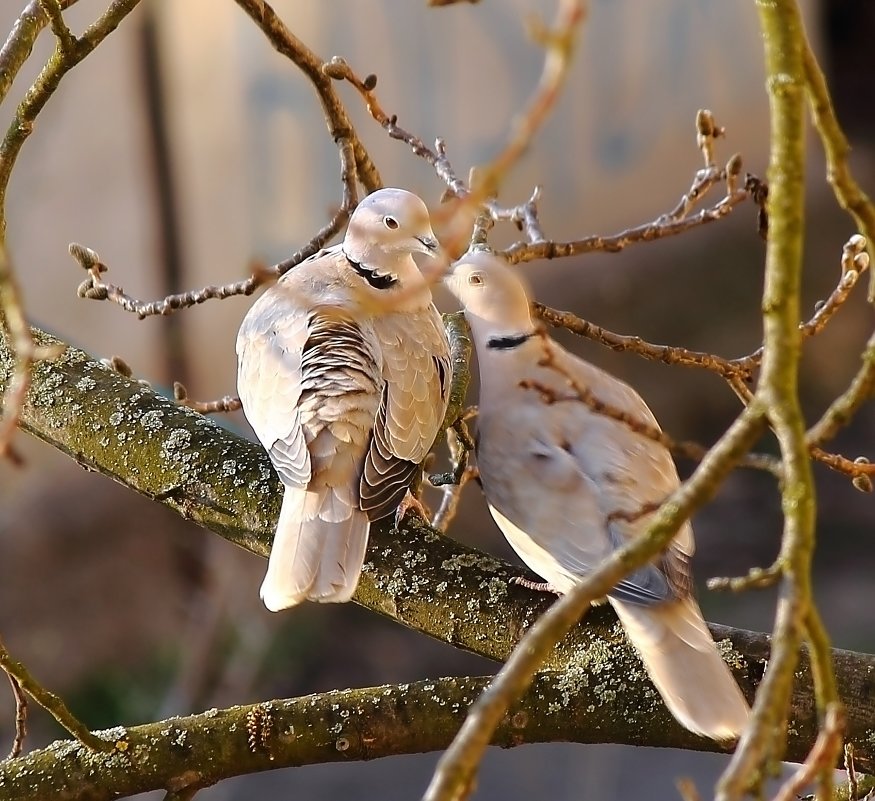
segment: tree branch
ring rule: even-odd
[[[73,715],[60,697],[39,684],[21,663],[12,658],[2,641],[0,641],[0,669],[6,672],[15,687],[26,692],[55,718],[59,724],[72,734],[91,751],[112,751],[113,743],[96,737]],[[21,706],[17,698],[17,707]]]
[[[61,741],[17,759],[0,762],[0,791],[5,801],[99,801],[161,788],[181,795],[233,776],[303,765],[364,760],[445,749],[462,723],[468,708],[495,677],[432,678],[415,683],[340,691],[219,710],[132,727],[118,727],[95,734],[117,744],[111,753],[91,753],[73,741]],[[642,670],[624,656],[623,667],[632,669],[627,679],[635,685],[618,692],[606,679],[601,658],[580,659],[567,671],[548,670],[537,674],[529,691],[507,711],[496,731],[491,744],[506,748],[542,742],[613,743],[721,751],[720,743],[691,735],[660,712],[653,722],[649,699],[641,706],[637,688]],[[788,756],[801,761],[809,754],[813,733],[790,734]],[[865,671],[875,660],[848,652],[837,652],[839,659],[862,660],[856,670]],[[766,659],[766,648],[756,652]]]
[[[853,217],[861,232],[870,242],[875,242],[875,205],[863,191],[852,175],[848,162],[850,146],[838,122],[825,78],[803,30],[801,42],[805,84],[813,120],[823,145],[827,163],[827,180],[831,185],[839,205]],[[870,276],[869,301],[875,303],[875,270]]]
[[[382,187],[382,180],[376,167],[354,129],[345,109],[335,90],[331,79],[323,70],[325,63],[289,30],[270,5],[263,0],[235,0],[263,32],[274,49],[291,60],[309,79],[317,93],[321,104],[330,136],[335,143],[347,140],[352,144],[359,180],[369,193]]]
[[[785,526],[778,561],[783,575],[773,633],[772,658],[754,704],[752,722],[743,733],[737,749],[718,785],[718,801],[737,801],[752,787],[760,788],[768,764],[781,758],[785,744],[787,715],[800,646],[805,639],[815,665],[817,708],[821,715],[839,706],[827,635],[820,625],[811,594],[811,562],[815,539],[815,491],[798,390],[798,378],[802,333],[799,326],[805,188],[804,91],[804,28],[796,0],[757,6],[764,40],[771,125],[768,210],[769,224],[763,304],[764,342],[761,376],[756,397],[763,403],[780,446],[785,475],[781,490]],[[832,766],[836,764],[841,738],[831,737],[819,742],[828,753],[815,761],[819,769],[818,797],[824,801],[832,796]]]
[[[51,357],[54,353],[36,348],[25,320],[21,294],[5,247],[6,227],[6,195],[12,170],[22,146],[32,131],[37,117],[57,88],[62,78],[96,48],[138,4],[139,0],[115,0],[99,18],[77,40],[68,30],[61,17],[62,5],[58,0],[53,0],[42,5],[32,3],[26,7],[0,54],[0,103],[5,96],[17,72],[29,56],[36,37],[49,17],[58,38],[57,47],[20,104],[0,146],[0,327],[8,327],[16,357],[15,377],[3,397],[4,418],[0,431],[0,455],[16,456],[10,445],[11,434],[16,425],[21,402],[27,390],[33,365],[37,360]]]
[[[156,394],[87,355],[35,329],[34,338],[39,345],[65,347],[59,359],[35,365],[32,385],[22,412],[22,427],[85,465],[162,504],[248,550],[265,557],[268,552],[281,496],[279,484],[262,449],[198,414]],[[453,645],[503,662],[521,636],[547,608],[550,599],[510,583],[523,570],[456,543],[408,515],[401,535],[387,524],[374,526],[356,602],[402,624]],[[606,737],[619,737],[612,722],[628,721],[630,743],[662,743],[670,730],[678,747],[714,748],[710,742],[681,731],[663,707],[610,609],[596,607],[551,653],[544,668],[567,672],[566,688],[573,698],[581,685],[597,688],[603,703],[593,710]],[[849,720],[849,738],[854,742],[860,771],[875,771],[875,746],[867,737],[875,726],[875,702],[868,687],[875,657],[833,650]],[[770,654],[768,636],[712,625],[713,632],[748,697],[760,679]],[[817,733],[809,667],[803,658],[793,698],[793,721],[787,758],[803,760]],[[14,362],[7,333],[0,331],[0,392],[8,386]]]

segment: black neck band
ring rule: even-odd
[[[369,268],[357,262],[346,256],[348,262],[356,273],[367,281],[369,285],[378,290],[384,290],[390,288],[398,283],[398,279],[394,276],[390,274],[383,275],[377,274],[375,268]]]
[[[487,342],[487,347],[496,350],[509,350],[514,349],[520,346],[530,339],[535,336],[534,332],[497,337],[491,337]]]

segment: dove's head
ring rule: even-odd
[[[461,303],[475,338],[482,341],[496,338],[530,336],[534,329],[526,287],[516,272],[509,267],[505,261],[489,253],[481,251],[465,253],[452,267],[444,282]]]
[[[408,257],[416,252],[434,256],[439,251],[439,244],[432,230],[427,207],[418,196],[405,190],[394,188],[384,188],[370,194],[361,201],[351,216],[343,247],[345,254],[353,261],[371,266],[381,266],[394,267],[398,262],[409,261]]]

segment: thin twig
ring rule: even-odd
[[[810,448],[819,447],[836,436],[840,429],[849,423],[858,409],[868,400],[875,396],[875,332],[866,343],[862,356],[862,365],[845,392],[834,400],[818,421],[810,427],[807,433],[807,441]]]
[[[692,229],[724,218],[737,206],[749,197],[749,191],[737,188],[733,193],[722,199],[713,206],[702,210],[696,214],[676,220],[665,219],[664,215],[649,223],[632,227],[610,236],[594,235],[578,240],[566,242],[549,241],[534,243],[516,243],[498,254],[512,264],[542,259],[564,258],[595,252],[618,253],[629,245],[652,241],[680,234]]]
[[[27,734],[27,699],[18,680],[10,673],[6,673],[7,677],[9,681],[15,702],[15,733],[13,743],[7,759],[13,759],[20,755],[22,751],[24,741]]]
[[[698,443],[687,441],[677,441],[660,429],[656,424],[639,418],[601,399],[590,389],[584,386],[572,375],[554,360],[552,350],[545,347],[539,365],[555,371],[565,380],[569,393],[559,393],[552,388],[536,380],[523,378],[519,383],[520,388],[537,391],[545,403],[550,404],[562,402],[581,402],[596,413],[617,421],[634,433],[658,443],[676,455],[695,461],[702,461],[709,450]],[[783,476],[780,461],[766,454],[746,454],[737,462],[738,466],[767,471],[780,480]],[[546,343],[546,336],[542,333]]]
[[[812,337],[822,332],[828,323],[839,309],[847,300],[862,274],[869,268],[870,260],[866,250],[867,240],[859,235],[854,235],[844,244],[841,262],[841,273],[838,283],[827,299],[816,306],[814,315],[809,319],[799,324],[798,328],[804,338]],[[764,351],[762,346],[746,356],[733,360],[732,364],[742,368],[752,370],[762,362]]]
[[[755,567],[750,569],[746,576],[736,577],[713,577],[707,580],[706,585],[709,590],[728,590],[734,592],[741,592],[750,589],[764,589],[775,585],[780,579],[782,575],[782,567],[778,561],[767,568]]]
[[[468,466],[469,455],[474,449],[474,443],[468,431],[465,420],[460,417],[446,432],[447,443],[453,466],[452,473],[429,477],[433,486],[442,488],[442,495],[440,505],[431,522],[432,528],[445,533],[456,514],[462,490],[469,481],[479,475],[478,469]]]
[[[875,205],[862,190],[851,172],[849,164],[850,146],[838,122],[833,106],[826,80],[803,30],[801,34],[802,57],[805,84],[812,117],[824,148],[827,166],[827,180],[831,185],[839,205],[853,217],[861,233],[871,242],[875,242]],[[869,296],[870,303],[875,302],[875,271],[870,275]]]
[[[50,20],[52,30],[58,40],[58,44],[62,55],[74,56],[79,43],[75,36],[72,33],[64,20],[61,5],[59,0],[39,0],[40,4]]]
[[[803,789],[820,773],[827,771],[832,772],[835,768],[835,752],[841,748],[842,738],[846,723],[846,717],[842,705],[832,705],[827,710],[823,726],[806,760],[780,788],[772,801],[796,801]],[[831,796],[819,796],[819,801],[829,801]]]
[[[355,181],[355,157],[351,140],[342,140],[338,145],[341,163],[342,200],[338,209],[327,224],[316,233],[303,247],[286,259],[271,267],[259,267],[246,279],[221,285],[211,285],[182,293],[169,295],[159,300],[143,301],[130,296],[119,286],[105,282],[101,277],[108,269],[94,249],[73,242],[69,247],[70,254],[89,275],[78,287],[79,296],[87,299],[112,301],[141,320],[148,316],[167,315],[212,299],[220,300],[235,296],[250,296],[261,286],[270,283],[320,250],[342,229],[358,202]]]
[[[237,4],[244,10],[262,31],[275,49],[288,58],[308,77],[319,97],[328,130],[332,140],[338,143],[348,141],[352,144],[358,178],[369,193],[382,187],[382,179],[369,154],[354,129],[346,111],[335,90],[331,79],[323,72],[324,62],[288,29],[270,5],[263,0],[236,0]]]
[[[579,317],[571,312],[557,310],[535,301],[532,309],[538,317],[553,326],[563,328],[575,334],[589,339],[616,351],[631,351],[649,360],[689,367],[695,367],[710,370],[724,377],[737,377],[743,380],[750,380],[752,374],[749,369],[735,364],[730,360],[708,353],[693,351],[681,347],[653,344],[647,342],[638,336],[616,334]]]
[[[510,221],[524,234],[529,244],[536,244],[546,241],[546,237],[543,232],[539,216],[538,204],[542,190],[540,186],[536,186],[531,196],[525,203],[509,208],[500,207],[494,202],[487,203],[489,214],[494,221]]]
[[[40,348],[35,345],[23,310],[20,292],[4,243],[2,234],[0,234],[0,325],[8,330],[15,358],[13,376],[0,403],[0,458],[8,458],[15,464],[21,464],[21,458],[13,446],[12,439],[18,424],[22,407],[31,381],[31,370],[35,362],[56,357],[62,352],[58,347]]]
[[[104,752],[110,751],[115,747],[115,743],[96,736],[72,714],[61,698],[38,683],[21,663],[14,660],[0,640],[0,667],[17,682],[20,688],[26,692],[55,718],[59,724],[91,750]]]

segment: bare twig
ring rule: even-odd
[[[630,228],[610,236],[595,235],[568,242],[547,241],[532,243],[516,243],[499,254],[510,263],[526,262],[541,259],[554,259],[581,255],[594,252],[620,252],[631,244],[648,242],[683,233],[693,228],[719,220],[731,213],[734,208],[748,198],[750,194],[746,189],[736,189],[714,205],[693,215],[676,219],[670,219],[663,215],[652,222]]]
[[[491,218],[495,221],[510,221],[524,234],[529,244],[536,244],[546,241],[542,228],[539,216],[538,205],[541,193],[541,187],[536,185],[531,196],[525,203],[509,208],[502,208],[492,201],[487,204]]]
[[[382,187],[382,180],[374,163],[355,131],[329,77],[323,72],[324,62],[288,29],[270,5],[264,0],[236,0],[237,4],[244,10],[262,31],[276,50],[291,60],[310,80],[319,97],[328,130],[332,140],[338,143],[348,141],[352,145],[358,178],[369,193]]]
[[[223,299],[239,295],[250,296],[261,286],[270,283],[320,250],[342,229],[358,202],[355,181],[355,166],[353,145],[349,139],[338,143],[341,161],[342,201],[331,220],[321,229],[299,250],[283,261],[271,267],[259,267],[246,279],[221,285],[211,285],[179,294],[173,294],[157,301],[141,301],[127,294],[121,287],[104,282],[100,276],[109,270],[94,250],[83,245],[72,243],[69,247],[70,253],[80,266],[88,272],[88,277],[78,286],[79,297],[95,300],[108,300],[121,306],[124,310],[137,315],[139,319],[156,315],[166,315],[214,299]]]
[[[39,0],[40,4],[50,20],[52,30],[57,39],[61,54],[73,57],[77,48],[79,43],[66,24],[63,17],[61,3],[57,0]]]
[[[750,569],[746,576],[736,577],[714,577],[707,580],[707,587],[711,590],[728,590],[734,592],[740,592],[749,589],[761,589],[773,586],[779,581],[782,575],[782,566],[777,562],[767,568],[755,567]]]
[[[841,705],[837,704],[827,708],[824,723],[807,759],[781,787],[774,797],[773,801],[796,801],[802,790],[820,773],[835,770],[835,752],[840,749],[845,725],[845,714]],[[828,801],[832,797],[819,795],[820,801]]]
[[[555,360],[550,349],[545,347],[539,365],[555,371],[566,381],[569,392],[565,394],[558,393],[552,388],[536,380],[523,378],[519,383],[520,387],[537,391],[545,403],[550,404],[561,402],[581,402],[594,412],[620,422],[632,432],[656,442],[677,455],[695,461],[700,461],[705,458],[708,449],[697,443],[686,441],[676,441],[655,424],[639,418],[601,399],[588,387],[584,386]],[[780,461],[773,457],[763,454],[746,454],[736,463],[741,467],[764,470],[781,480],[782,472]],[[654,510],[649,508],[643,514]]]
[[[21,754],[25,737],[27,733],[27,698],[18,681],[11,673],[7,673],[7,677],[9,681],[15,702],[15,733],[13,742],[7,759],[13,759]]]
[[[461,417],[446,431],[447,443],[453,466],[451,473],[430,477],[430,481],[434,487],[442,487],[441,503],[431,522],[432,527],[445,533],[456,514],[462,490],[467,483],[478,475],[477,469],[468,465],[469,454],[474,450],[474,443],[469,433],[464,419]]]
[[[675,235],[726,216],[740,203],[750,197],[761,207],[765,197],[764,184],[755,176],[746,174],[743,186],[739,186],[742,164],[740,155],[734,154],[723,168],[717,167],[714,158],[714,139],[725,135],[724,129],[717,126],[710,110],[700,110],[696,117],[697,144],[703,155],[705,166],[695,174],[691,187],[671,211],[661,215],[653,222],[633,227],[612,236],[593,236],[572,242],[560,243],[546,240],[537,224],[536,208],[537,192],[527,203],[513,211],[509,218],[516,222],[521,218],[525,221],[534,212],[534,226],[522,224],[528,241],[516,243],[500,254],[511,263],[579,255],[593,251],[619,252],[630,244],[649,241]],[[721,181],[726,181],[726,196],[715,205],[691,216],[692,210],[711,188]]]
[[[869,269],[870,259],[866,250],[867,240],[859,235],[853,235],[844,246],[841,261],[841,273],[838,283],[826,300],[818,304],[812,317],[798,326],[803,337],[811,337],[820,333],[838,310],[847,300],[862,273]],[[745,369],[753,369],[761,364],[765,349],[761,347],[749,355],[733,360],[733,364]]]
[[[831,185],[839,205],[853,217],[861,233],[871,242],[875,242],[875,205],[862,190],[852,174],[848,162],[850,146],[838,122],[825,78],[803,30],[800,33],[805,84],[812,117],[824,148],[827,165],[827,180]],[[870,276],[869,301],[875,303],[875,270]]]
[[[560,327],[580,336],[590,339],[615,351],[631,351],[649,360],[689,367],[695,367],[710,370],[724,377],[737,377],[743,380],[749,380],[752,376],[750,369],[718,356],[702,352],[693,351],[680,347],[652,344],[644,341],[641,337],[615,334],[567,311],[560,311],[536,302],[532,306],[536,316],[555,327]]]
[[[0,667],[26,692],[41,706],[47,710],[61,725],[77,739],[93,751],[110,751],[115,747],[115,743],[96,736],[71,713],[61,698],[38,683],[21,663],[12,659],[4,644],[0,640]]]
[[[29,386],[32,366],[40,354],[32,339],[29,327],[24,317],[19,288],[9,261],[2,236],[0,234],[0,326],[7,328],[16,357],[13,377],[2,399],[0,426],[0,458],[7,457],[15,464],[21,464],[21,458],[12,445],[12,438],[19,421],[20,413]]]
[[[849,423],[860,406],[875,395],[875,332],[867,343],[862,355],[863,363],[846,391],[834,400],[818,421],[807,431],[807,442],[811,448],[818,447],[836,436],[840,429]]]

